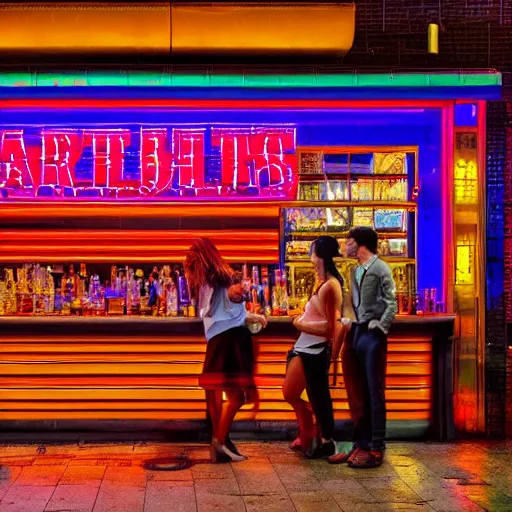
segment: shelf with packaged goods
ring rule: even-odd
[[[347,208],[351,207],[360,208],[395,209],[404,209],[410,212],[415,212],[418,206],[416,201],[384,201],[362,200],[358,201],[336,200],[313,200],[298,200],[291,203],[283,203],[282,206],[286,208],[311,208],[315,207],[324,208]]]
[[[416,259],[400,256],[383,256],[382,260],[388,264],[396,285],[398,311],[409,314],[416,310],[415,302],[416,298]],[[302,258],[290,258],[285,260],[290,284],[290,305],[297,303],[299,309],[303,307],[318,283],[313,264],[307,257]],[[357,260],[353,258],[342,257],[335,260],[336,266],[342,277],[345,284],[350,283],[352,271],[357,265]]]
[[[336,230],[318,231],[302,231],[288,232],[288,236],[295,238],[315,238],[324,235],[328,235],[336,237],[345,237],[349,234],[349,229],[337,231]],[[408,235],[407,232],[384,232],[378,231],[379,238],[384,238],[388,239],[393,238],[407,238]]]
[[[418,147],[413,146],[401,147],[392,147],[376,146],[370,147],[318,146],[299,146],[297,150],[299,165],[299,176],[303,176],[344,175],[371,175],[375,176],[384,175],[402,176],[413,180],[417,184],[418,172]]]
[[[415,197],[418,193],[417,148],[411,147],[402,148],[368,147],[312,147],[302,146],[297,149],[299,166],[298,173],[298,200],[316,201],[336,198],[348,202],[382,202],[391,203],[391,208],[397,208],[399,203]]]
[[[405,264],[416,264],[416,259],[399,256],[394,257],[392,256],[384,256],[380,258],[386,262],[392,264],[396,263]],[[313,267],[308,255],[308,258],[294,258],[286,259],[285,262],[288,266],[289,265],[308,267]],[[344,263],[350,263],[356,264],[357,260],[353,258],[341,257],[343,258],[336,258],[335,262]]]
[[[408,225],[414,221],[414,215],[407,208],[393,207],[384,208],[375,207],[368,203],[363,203],[355,207],[332,207],[312,206],[304,207],[300,205],[285,210],[284,221],[285,236],[287,240],[306,240],[318,233],[317,236],[328,235],[342,238],[346,237],[351,228],[357,226],[370,226],[374,228],[382,239],[388,240],[397,239],[407,239]],[[398,236],[392,236],[397,232]]]
[[[301,182],[323,182],[333,180],[333,181],[346,180],[350,180],[350,178],[360,178],[372,180],[382,180],[405,179],[409,177],[407,173],[402,173],[398,174],[392,173],[381,173],[377,174],[361,172],[333,172],[331,171],[325,174],[315,174],[299,173],[298,175]]]

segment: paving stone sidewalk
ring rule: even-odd
[[[371,470],[353,470],[344,465],[332,466],[321,460],[304,460],[299,454],[289,451],[286,442],[239,442],[239,448],[251,458],[239,463],[213,465],[207,462],[208,452],[206,445],[143,443],[73,445],[0,445],[0,512],[156,512],[263,511],[267,512],[392,511],[512,511],[512,442],[468,442],[453,444],[409,443],[389,443],[384,466]],[[185,452],[195,463],[190,469],[171,472],[144,470],[144,463],[152,458],[172,456]]]

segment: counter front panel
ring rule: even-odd
[[[2,330],[0,384],[0,424],[7,428],[20,422],[34,425],[52,420],[55,428],[91,421],[99,426],[104,422],[120,421],[128,428],[131,421],[162,421],[162,428],[185,428],[196,431],[205,428],[206,410],[203,390],[198,386],[197,379],[201,371],[206,346],[201,323],[198,319],[186,318],[63,317],[59,318],[31,317],[5,317],[0,319]],[[388,413],[388,430],[390,437],[419,436],[430,432],[438,438],[446,407],[437,405],[444,395],[446,375],[444,365],[451,352],[450,343],[454,318],[446,316],[416,317],[398,317],[389,338],[386,393]],[[297,335],[288,318],[271,318],[267,329],[255,338],[257,354],[256,374],[261,403],[258,411],[246,405],[237,416],[238,428],[246,430],[269,430],[294,428],[294,410],[283,400],[281,388],[285,371],[286,352],[292,347]],[[345,386],[340,366],[331,368],[330,380],[336,420],[342,422],[350,419]]]

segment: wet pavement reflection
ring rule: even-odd
[[[213,465],[208,462],[208,447],[201,444],[132,443],[40,445],[0,445],[0,512],[106,512],[209,511],[213,510],[234,511],[369,511],[373,512],[393,510],[464,511],[512,511],[512,441],[492,442],[483,441],[446,444],[436,443],[389,443],[383,467],[369,470],[353,470],[344,465],[333,466],[322,460],[304,460],[299,454],[290,451],[285,442],[239,442],[239,448],[251,458],[239,463]],[[144,464],[154,458],[175,457],[185,454],[193,461],[192,467],[179,471],[153,471],[145,469]]]

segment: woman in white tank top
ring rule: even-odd
[[[333,258],[340,256],[338,241],[330,236],[321,236],[311,245],[311,260],[321,283],[310,299],[306,306],[304,314],[294,319],[294,325],[301,333],[292,350],[287,355],[287,371],[283,388],[284,399],[293,407],[297,417],[299,428],[299,439],[292,446],[300,447],[305,455],[309,457],[329,456],[335,454],[333,409],[329,388],[328,376],[332,353],[336,358],[341,347],[333,345],[333,340],[341,339],[339,333],[342,305],[342,290],[343,280],[335,265]],[[308,393],[309,404],[300,397],[305,388]],[[313,413],[315,417],[319,432],[315,432]]]
[[[254,380],[254,356],[251,332],[247,324],[257,322],[265,326],[267,322],[264,317],[247,312],[242,301],[241,287],[234,283],[233,272],[210,240],[201,238],[194,241],[185,259],[185,270],[191,290],[199,299],[198,307],[200,316],[203,321],[207,345],[202,374],[199,378],[198,384],[205,389],[207,406],[212,426],[213,435],[210,447],[212,462],[242,461],[248,458],[240,453],[229,437],[229,432],[236,414],[249,397],[252,402],[257,402],[257,392]]]

